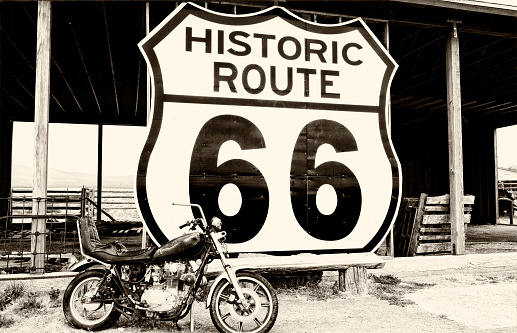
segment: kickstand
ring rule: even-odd
[[[194,322],[193,305],[195,304],[192,304],[190,311],[190,332],[194,332]]]

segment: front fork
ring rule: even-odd
[[[246,299],[238,282],[237,277],[233,269],[229,264],[225,255],[225,251],[220,241],[220,240],[226,236],[226,232],[222,232],[214,233],[210,233],[210,235],[216,248],[217,252],[219,256],[223,267],[231,284],[232,284],[235,291],[238,297],[238,301],[237,302],[241,304],[244,310],[248,310],[250,306],[249,302]]]

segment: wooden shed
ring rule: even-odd
[[[336,23],[357,17],[362,17],[400,66],[395,76],[391,90],[391,136],[402,166],[404,197],[418,197],[422,192],[432,196],[451,193],[451,207],[462,203],[453,201],[465,194],[475,195],[476,201],[472,214],[472,223],[496,223],[497,181],[495,129],[517,123],[517,4],[506,1],[448,0],[296,1],[286,0],[264,1],[194,1],[212,10],[233,14],[249,13],[274,5],[282,6],[306,19],[322,23]],[[35,195],[44,195],[46,188],[45,174],[47,134],[45,127],[48,122],[145,126],[147,121],[147,70],[137,45],[149,30],[156,26],[177,6],[177,2],[165,1],[4,1],[0,2],[0,198],[8,197],[10,186],[13,121],[36,121],[36,135],[42,144],[35,150],[37,173],[35,177]],[[0,207],[0,216],[6,210]]]

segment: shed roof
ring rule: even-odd
[[[400,65],[391,89],[394,127],[446,119],[445,42],[451,30],[450,19],[459,20],[460,52],[463,119],[468,122],[476,122],[493,128],[517,124],[517,5],[497,0],[490,1],[412,0],[353,1],[276,1],[281,5],[309,19],[324,23],[333,23],[352,17],[362,16],[381,40],[385,23],[389,22],[390,52]],[[146,96],[146,66],[136,44],[146,35],[146,3],[135,1],[88,2],[56,1],[53,5],[50,121],[66,123],[145,125],[147,117]],[[34,86],[36,54],[36,23],[37,1],[13,2],[0,2],[0,107],[10,113],[14,121],[32,121],[34,114]],[[217,11],[244,13],[272,5],[274,1],[250,1],[220,1],[208,2],[207,6]],[[151,30],[175,7],[174,2],[151,2],[149,19]]]

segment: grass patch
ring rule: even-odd
[[[13,323],[14,325],[14,319],[10,317],[0,313],[0,328],[6,327],[4,328],[10,327]]]
[[[12,305],[14,302],[23,297],[26,293],[26,288],[24,284],[16,282],[11,282],[0,294],[0,311],[6,310],[8,306]],[[14,319],[10,316],[6,314],[0,313],[0,328],[7,328],[14,324]]]
[[[391,275],[382,275],[378,276],[374,275],[371,275],[371,277],[375,283],[377,283],[383,285],[390,285],[394,286],[395,285],[399,285],[401,282],[402,281],[398,278]]]
[[[1,313],[0,314],[0,328],[7,328],[14,324],[14,319],[13,321],[12,317],[5,315]]]
[[[265,276],[268,280],[279,293],[298,297],[303,297],[309,300],[317,300],[319,301],[343,296],[343,292],[340,292],[338,282],[323,281],[323,272],[319,271],[309,272],[299,272],[283,275],[267,275]]]
[[[22,313],[25,314],[29,314],[35,311],[38,311],[44,308],[43,303],[36,292],[29,292],[25,298],[21,300],[18,306],[18,310]]]
[[[321,301],[334,298],[342,298],[345,294],[339,290],[339,286],[337,280],[333,283],[318,282],[316,283],[307,283],[306,285],[302,286],[287,288],[278,288],[278,292],[283,294],[306,298],[308,300],[312,300]]]
[[[323,284],[310,284],[305,287],[307,295],[309,299],[316,300],[320,301],[339,296],[341,296],[337,280],[333,285]]]
[[[7,286],[1,294],[0,292],[0,311],[4,311],[8,305],[15,301],[24,295],[26,291],[26,288],[24,284],[15,282],[13,282]]]
[[[418,290],[423,289],[434,286],[436,285],[432,283],[426,283],[412,282],[408,282],[410,283],[405,283],[404,285],[408,290],[409,292],[413,292]]]
[[[50,306],[53,307],[59,307],[61,306],[60,291],[58,288],[55,288],[51,287],[51,289],[48,293],[50,301]]]
[[[28,289],[24,284],[17,282],[13,282],[6,286],[4,290],[0,292],[0,331],[4,328],[10,327],[19,321],[32,316],[36,313],[42,313],[50,308],[56,308],[61,306],[62,297],[59,289],[55,288],[51,288],[49,292],[35,292]]]
[[[404,298],[405,294],[413,292],[417,290],[434,286],[434,284],[413,282],[403,282],[398,278],[391,275],[384,275],[378,276],[374,275],[370,275],[371,282],[370,285],[370,293],[379,299],[388,301],[390,305],[395,305],[404,307],[408,305],[414,304],[414,302]]]

